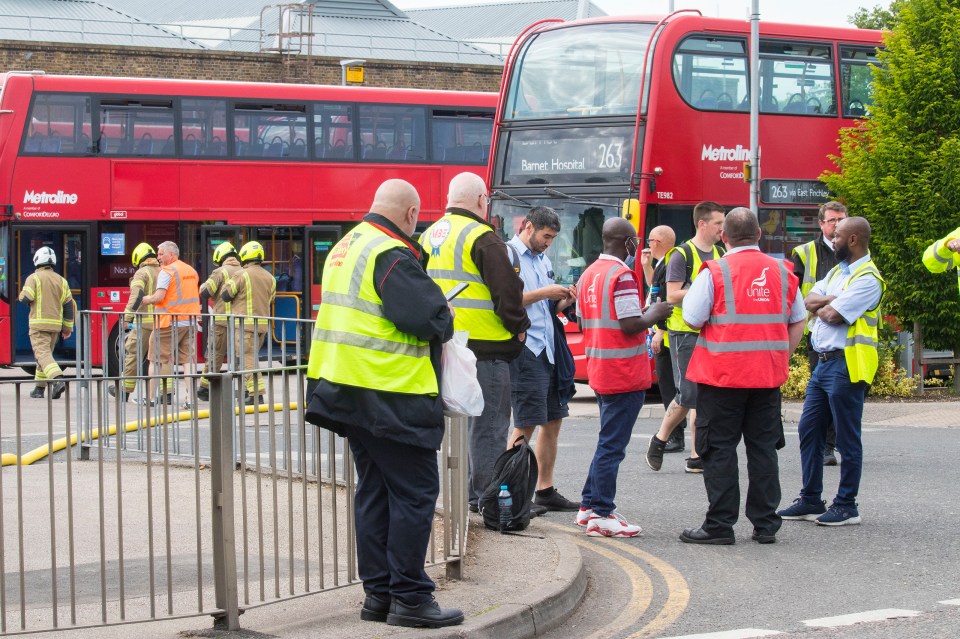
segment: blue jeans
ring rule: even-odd
[[[840,505],[855,506],[862,470],[861,423],[865,396],[868,385],[864,382],[851,383],[845,358],[839,357],[819,364],[812,374],[806,390],[806,397],[798,428],[800,443],[803,485],[800,495],[806,502],[819,503],[823,489],[823,456],[826,434],[832,423],[836,425],[836,446],[841,452],[840,480],[834,503]]]
[[[633,428],[645,400],[645,390],[614,394],[596,395],[600,413],[600,429],[597,447],[582,492],[581,507],[593,510],[595,514],[604,517],[615,511],[616,483],[620,464],[625,456],[626,448],[630,440]]]

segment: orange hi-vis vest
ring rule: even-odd
[[[169,328],[173,321],[190,320],[195,319],[201,312],[199,293],[199,278],[197,272],[191,267],[179,259],[161,269],[171,274],[171,284],[167,287],[165,297],[155,307],[157,314],[157,328]]]
[[[720,259],[704,263],[714,282],[714,303],[710,317],[701,330],[686,373],[687,379],[717,387],[738,388],[776,388],[786,381],[789,371],[789,337],[787,328],[792,304],[796,297],[800,280],[792,272],[792,263],[775,259],[756,250],[747,250],[727,255]]]
[[[632,335],[625,333],[615,315],[613,292],[620,275],[633,272],[618,261],[598,258],[582,275],[578,284],[578,308],[581,320],[590,387],[598,394],[615,394],[649,389],[651,385],[650,365],[646,350],[645,331]]]

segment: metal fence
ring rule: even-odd
[[[276,36],[256,26],[237,27],[208,24],[150,23],[132,20],[85,19],[62,16],[54,17],[0,14],[0,39],[128,46],[251,52],[278,52],[282,44]],[[312,46],[305,44],[296,51],[288,52],[333,57],[361,57],[435,62],[501,64],[510,43],[505,46],[478,41],[460,41],[440,35],[430,37],[426,31],[415,36],[401,36],[386,34],[349,34],[318,31],[307,36]]]
[[[99,375],[90,365],[92,343],[110,348],[110,339],[91,340],[99,329],[108,338],[108,317],[82,311],[78,324],[78,376],[69,378],[63,398],[29,399],[32,381],[0,378],[0,435],[4,466],[0,477],[0,633],[9,634],[69,627],[89,627],[211,614],[224,628],[239,628],[239,611],[357,583],[352,509],[355,474],[348,446],[340,438],[304,422],[304,376],[302,334],[311,324],[282,318],[264,318],[272,336],[255,359],[232,351],[226,371],[210,376],[210,401],[184,409],[164,404],[151,406],[144,390],[131,395],[147,403],[133,404],[111,396],[106,389],[120,387],[122,378]],[[466,420],[449,420],[440,454],[441,492],[427,564],[446,564],[448,576],[459,577],[466,543]],[[247,406],[241,401],[244,374],[264,378],[264,399]],[[173,397],[194,396],[200,373],[175,374]],[[150,380],[150,372],[138,377],[142,389]]]

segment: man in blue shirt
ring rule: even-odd
[[[834,240],[835,253],[839,263],[821,280],[817,282],[805,299],[806,309],[815,316],[812,321],[810,339],[819,360],[807,386],[804,407],[798,427],[800,441],[803,485],[799,496],[792,505],[779,511],[778,515],[787,520],[815,520],[818,525],[838,526],[862,523],[856,502],[862,470],[861,422],[865,395],[877,369],[877,332],[879,316],[878,308],[885,285],[869,253],[870,224],[863,217],[850,217],[837,224]],[[837,432],[837,446],[842,452],[838,490],[830,509],[821,499],[823,479],[822,461],[826,435],[832,416]]]
[[[554,315],[567,309],[577,298],[576,286],[565,287],[555,283],[552,265],[545,253],[561,229],[559,218],[553,208],[535,207],[527,214],[518,233],[507,244],[519,257],[520,275],[524,285],[523,303],[531,324],[520,356],[510,362],[513,414],[515,427],[507,443],[508,448],[521,434],[530,440],[536,427],[540,426],[535,449],[539,470],[534,506],[538,511],[579,511],[579,503],[567,499],[553,486],[553,474],[562,419],[568,415],[567,403],[572,393],[572,379],[558,381],[556,359],[563,355],[558,349],[566,349],[565,337],[554,325]]]

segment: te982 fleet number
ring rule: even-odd
[[[673,200],[674,196],[673,192],[663,191],[657,191],[657,199],[662,200]]]

